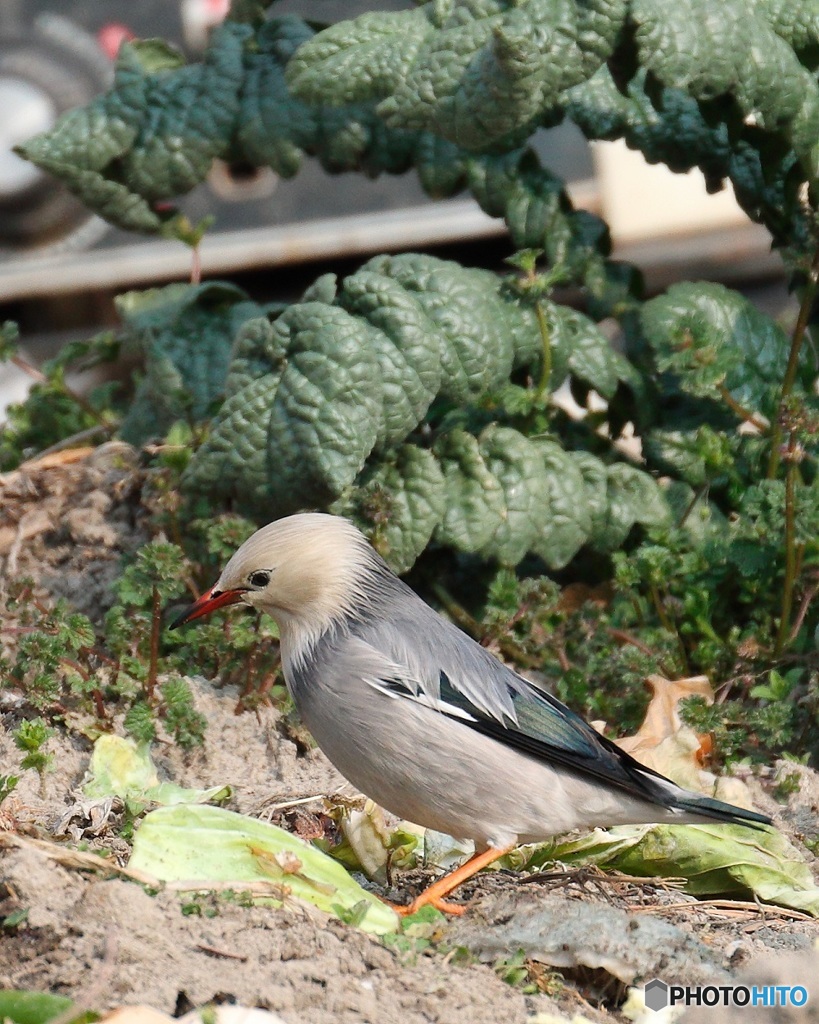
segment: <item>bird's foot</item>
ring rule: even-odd
[[[400,916],[405,917],[414,914],[424,906],[431,906],[443,913],[458,916],[465,913],[466,907],[449,902],[430,893],[424,892],[409,904],[405,906],[388,903]]]
[[[445,901],[443,897],[448,895],[461,884],[470,878],[478,871],[487,866],[511,850],[512,846],[504,848],[490,848],[474,855],[463,864],[431,885],[406,907],[388,904],[402,916],[407,916],[415,913],[427,904],[446,914],[461,915],[465,912],[465,907]]]

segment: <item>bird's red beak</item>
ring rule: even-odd
[[[242,598],[244,591],[240,589],[221,591],[211,588],[200,597],[174,620],[168,629],[175,629],[188,622],[208,615],[221,607],[239,602]]]

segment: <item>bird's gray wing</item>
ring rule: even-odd
[[[359,639],[369,647],[367,683],[395,698],[417,701],[505,745],[548,764],[590,776],[642,798],[669,805],[674,801],[672,784],[638,762],[593,729],[586,722],[557,699],[514,672],[456,628],[419,601],[417,606],[397,607],[390,621],[371,622],[359,634]]]

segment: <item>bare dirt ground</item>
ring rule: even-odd
[[[58,730],[47,746],[56,766],[42,781],[29,770],[0,810],[0,921],[22,909],[29,913],[20,926],[0,928],[0,987],[47,990],[71,996],[100,1010],[140,1002],[174,1015],[211,1002],[264,1007],[278,1012],[288,1024],[531,1022],[582,1016],[591,1021],[624,1021],[621,1008],[628,986],[659,976],[670,982],[722,984],[737,978],[817,985],[819,925],[787,911],[716,901],[698,902],[662,884],[588,872],[541,879],[504,872],[486,872],[458,894],[469,906],[463,918],[442,925],[431,949],[397,949],[340,922],[298,905],[278,910],[246,906],[217,896],[200,898],[198,914],[184,913],[186,901],[177,892],[152,893],[112,872],[77,870],[59,854],[80,844],[125,865],[130,850],[116,808],[96,819],[79,791],[90,761],[91,743],[76,733]],[[0,478],[0,603],[7,579],[28,575],[36,579],[45,600],[63,596],[91,616],[108,606],[121,555],[148,539],[140,496],[145,477],[135,466],[135,455],[123,446],[107,446],[75,462],[31,468]],[[272,805],[302,797],[318,798],[304,813],[321,809],[320,797],[341,791],[345,783],[319,751],[297,747],[274,708],[236,716],[236,693],[198,678],[196,704],[209,720],[204,746],[186,755],[170,744],[159,744],[154,756],[163,777],[187,786],[232,785],[233,810],[268,817]],[[801,768],[802,783],[783,806],[762,794],[763,806],[792,837],[816,837],[819,787],[816,774]],[[20,757],[10,735],[27,710],[15,690],[0,687],[0,774],[14,771]],[[400,877],[387,895],[404,902],[423,884],[422,871]],[[532,965],[526,990],[499,964],[517,956]],[[818,1020],[819,987],[806,1011],[776,1020]],[[695,1020],[730,1021],[727,1011],[709,1010]],[[743,1010],[743,1020],[772,1020]],[[292,817],[278,815],[279,824],[297,824]]]

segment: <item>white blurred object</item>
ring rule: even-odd
[[[5,423],[5,411],[10,405],[21,402],[25,399],[34,381],[31,376],[11,363],[0,363],[0,427]]]
[[[647,163],[640,152],[629,149],[623,141],[596,143],[592,145],[601,203],[601,214],[609,223],[614,245],[675,234],[686,235],[748,224],[748,219],[737,203],[730,184],[719,193],[708,194],[702,173],[696,168],[684,174],[671,172],[665,165]]]
[[[4,113],[0,126],[0,195],[5,199],[11,198],[31,187],[42,177],[42,172],[33,164],[23,159],[13,152],[13,147],[28,140],[31,136],[47,130],[53,125],[57,115],[56,107],[50,96],[35,83],[20,78],[3,74],[0,78],[0,108]]]
[[[230,6],[229,0],[183,0],[181,11],[184,36],[186,45],[195,51],[202,51],[207,46],[210,30],[223,21],[227,14]]]

